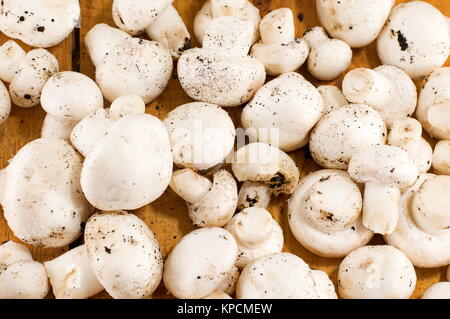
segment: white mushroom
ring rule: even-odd
[[[24,59],[19,66],[9,87],[11,98],[14,104],[21,107],[31,107],[39,104],[42,90],[45,84],[50,77],[59,72],[59,65],[58,61],[54,55],[44,49],[35,49],[27,53]]]
[[[444,266],[450,264],[450,252],[448,248],[450,244],[450,220],[447,208],[450,207],[450,176],[421,175],[415,184],[402,195],[401,204],[401,211],[399,221],[396,229],[393,234],[385,237],[387,243],[399,249],[405,253],[414,265],[418,267],[433,268]]]
[[[400,211],[400,201],[401,191],[413,185],[418,177],[418,169],[406,151],[398,147],[386,145],[378,145],[374,146],[362,147],[353,155],[349,165],[348,171],[351,177],[359,183],[365,183],[364,193],[363,210],[363,224],[368,228],[374,232],[386,235],[393,233],[396,227]]]
[[[338,278],[338,283],[339,293],[342,298],[349,299],[405,299],[410,298],[415,288],[416,282],[416,275],[414,267],[405,255],[397,249],[390,246],[385,245],[381,246],[367,246],[359,248],[350,253],[342,262],[339,267]]]
[[[212,183],[207,177],[202,176],[189,169],[174,171],[170,185],[171,189],[175,192],[187,202],[189,216],[194,225],[198,227],[223,227],[231,219],[236,209],[238,196],[237,185],[232,175],[227,170],[221,170],[217,171],[212,174],[213,179]]]
[[[439,282],[429,287],[424,293],[421,298],[422,299],[450,299],[450,282]]]
[[[4,178],[5,186],[2,202],[5,217],[9,226],[17,237],[23,241],[32,245],[43,247],[62,247],[68,245],[79,237],[92,210],[82,193],[80,185],[80,174],[82,166],[81,158],[69,144],[60,139],[38,139],[27,144],[14,156],[6,170]]]
[[[450,140],[442,140],[437,143],[434,150],[432,159],[432,163],[434,171],[438,174],[446,175],[450,175]]]
[[[95,143],[85,159],[81,173],[81,185],[84,193],[89,202],[95,207],[102,210],[109,211],[126,209],[130,210],[137,209],[152,202],[161,196],[169,184],[172,173],[173,162],[167,130],[162,122],[154,116],[144,114],[125,117],[113,123],[99,140]]]
[[[140,114],[144,114],[146,110],[146,106],[143,100],[139,96],[133,95],[123,95],[114,100],[109,109],[108,115],[112,120],[116,121],[122,118],[132,115]]]
[[[320,80],[333,80],[343,73],[350,65],[353,54],[352,50],[346,42],[336,39],[330,39],[325,31],[322,27],[314,27],[306,32],[303,39],[308,43],[311,50],[308,59],[308,70],[314,77]]]
[[[284,239],[283,232],[279,224],[274,220],[272,216],[266,209],[253,207],[242,210],[232,218],[225,227],[234,237],[238,245],[239,253],[236,265],[242,268],[254,260],[260,257],[281,252],[283,247]]]
[[[0,80],[0,125],[4,123],[8,118],[10,114],[11,110],[11,99],[8,90],[4,84]]]
[[[237,266],[233,266],[231,270],[227,273],[225,277],[218,286],[217,290],[224,292],[225,294],[232,295],[235,293],[240,274],[239,270]]]
[[[242,184],[238,194],[238,204],[237,208],[239,211],[246,208],[255,207],[267,209],[270,203],[271,197],[271,191],[268,185],[261,182],[246,181]]]
[[[25,50],[22,49],[14,40],[9,40],[3,44],[0,48],[0,79],[8,83],[12,82],[18,70],[20,65],[25,58],[26,54]]]
[[[195,102],[182,105],[176,108],[168,114],[164,121],[169,134],[175,164],[180,167],[185,168],[191,168],[201,170],[209,169],[223,162],[233,149],[235,138],[235,127],[228,113],[218,106],[206,103]]]
[[[289,253],[279,253],[259,258],[246,266],[243,271],[239,280],[236,294],[238,299],[312,299],[325,298],[329,297],[329,292],[323,289],[323,279],[318,274],[314,275],[312,270],[308,266],[301,258]],[[326,284],[333,284],[330,281]]]
[[[44,119],[41,131],[41,138],[51,138],[62,139],[70,143],[70,136],[72,131],[76,124],[72,122],[61,121],[50,115],[46,115]]]
[[[238,248],[236,242],[231,234],[227,231],[221,228],[204,228],[193,231],[182,238],[169,255],[165,264],[164,278],[164,285],[173,296],[180,299],[192,299],[203,298],[214,292],[231,271],[234,271],[234,265],[236,261],[238,253]]]
[[[47,275],[43,265],[33,259],[30,251],[27,247],[12,241],[8,241],[0,246],[0,263],[1,267],[0,274],[0,299],[41,299],[45,298],[49,290]]]
[[[444,68],[439,68],[428,74],[423,83],[421,91],[419,96],[417,110],[417,118],[421,123],[424,129],[433,137],[446,140],[450,138],[450,91],[449,87],[450,79],[450,67],[446,67]]]
[[[207,0],[201,9],[197,14],[194,21],[194,32],[199,43],[202,44],[209,25],[213,19],[223,16],[230,16],[241,20],[250,22],[253,28],[253,43],[259,39],[259,26],[261,19],[259,13],[259,9],[255,7],[252,3],[246,0]]]
[[[415,84],[405,72],[395,66],[383,65],[372,70],[365,68],[360,68],[350,71],[345,77],[342,84],[343,92],[347,100],[353,103],[360,103],[368,105],[380,112],[384,119],[388,128],[392,126],[393,122],[400,119],[411,116],[414,112],[417,102],[417,93]]]
[[[45,269],[49,277],[53,289],[53,293],[56,299],[85,299],[93,296],[99,293],[104,289],[98,280],[91,267],[87,252],[86,245],[81,245],[50,261],[44,263]]]
[[[273,76],[277,76],[283,73],[292,72],[300,68],[307,59],[309,52],[309,48],[308,44],[305,40],[295,37],[295,28],[292,10],[288,8],[281,8],[268,13],[263,19],[260,25],[261,41],[253,46],[251,52],[252,56],[264,64],[267,73]]]
[[[431,145],[422,137],[422,127],[418,121],[412,118],[402,118],[404,119],[399,119],[393,122],[388,138],[388,144],[390,145],[399,147],[405,150],[410,156],[418,168],[419,173],[425,173],[430,169],[432,160],[433,152]]]
[[[324,114],[327,114],[333,111],[341,108],[345,106],[349,105],[349,103],[342,92],[338,87],[331,85],[321,85],[317,89],[321,95],[324,102]]]
[[[450,40],[448,19],[438,10],[430,4],[423,1],[412,1],[397,5],[391,12],[388,21],[379,36],[377,42],[377,47],[378,55],[382,63],[396,66],[402,69],[414,79],[424,76],[434,69],[443,65],[447,59],[450,52]]]
[[[232,165],[232,169],[235,176],[239,181],[243,182],[248,181],[261,182],[267,185],[270,189],[272,194],[277,195],[282,194],[292,194],[295,190],[299,180],[299,171],[295,163],[287,154],[275,147],[264,143],[252,143],[242,147],[235,153]]]
[[[366,46],[376,39],[387,19],[391,9],[395,2],[394,0],[373,0],[369,1],[359,0],[316,0],[316,6],[319,19],[321,24],[333,38],[341,39],[348,43],[352,48],[358,48]]]
[[[327,273],[324,272],[319,270],[312,270],[312,273],[319,299],[338,299],[338,296],[337,296],[335,287],[333,283],[330,279]]]
[[[149,297],[156,289],[161,281],[163,273],[163,258],[157,238],[145,223],[133,214],[123,212],[103,212],[93,215],[87,223],[84,238],[91,267],[97,278],[105,289],[114,299],[136,299]]]
[[[323,116],[312,131],[311,133],[309,146],[311,154],[315,161],[324,168],[346,169],[350,160],[353,155],[360,147],[372,145],[385,144],[387,132],[385,124],[380,113],[367,105],[351,104],[351,105],[335,110]]]
[[[289,152],[304,146],[308,141],[309,133],[322,116],[323,110],[323,100],[320,94],[314,86],[297,73],[286,73],[268,83],[258,90],[255,96],[252,100],[242,111],[241,120],[242,125],[251,141],[257,141],[271,144],[278,147],[285,152]]]
[[[70,35],[80,18],[80,7],[79,0],[54,0],[50,1],[46,0],[4,0],[0,5],[0,31],[11,38],[19,39],[31,46],[44,48],[57,45]]]
[[[288,218],[290,229],[297,240],[307,249],[320,256],[337,258],[345,256],[352,251],[367,244],[373,236],[372,232],[362,225],[362,198],[360,190],[347,173],[339,170],[321,170],[307,176],[301,180],[297,189],[288,201]]]
[[[68,122],[77,123],[93,111],[97,109],[103,108],[103,99],[102,92],[93,80],[86,76],[77,72],[65,71],[52,76],[45,84],[42,90],[41,99],[41,104],[43,108],[49,115],[62,122]]]

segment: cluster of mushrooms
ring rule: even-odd
[[[0,46],[0,123],[7,120],[12,103],[18,107],[32,107],[40,104],[47,113],[40,138],[23,146],[0,173],[0,200],[6,221],[16,237],[28,245],[45,248],[65,247],[84,235],[83,244],[44,264],[33,260],[29,248],[12,240],[0,246],[0,298],[45,298],[51,287],[56,298],[90,298],[105,289],[113,298],[149,298],[161,283],[175,298],[338,298],[410,298],[416,286],[416,267],[435,268],[450,265],[450,68],[444,66],[450,51],[450,20],[430,4],[417,0],[396,5],[394,0],[315,0],[321,26],[309,28],[302,38],[296,37],[293,11],[285,7],[272,11],[261,19],[259,9],[246,0],[207,0],[195,18],[194,31],[200,47],[191,49],[191,35],[171,1],[113,0],[112,13],[117,28],[101,23],[91,29],[84,40],[96,71],[95,81],[78,72],[59,72],[58,60],[46,49],[59,43],[70,34],[81,16],[78,0],[2,0],[0,6],[0,32],[37,48],[26,53],[13,39]],[[160,198],[169,187],[187,203],[189,217],[197,229],[184,236],[168,255],[163,257],[157,238],[148,225],[131,212]],[[337,288],[326,273],[310,268],[300,257],[283,251],[284,231],[268,210],[272,197],[288,198],[287,217],[290,230],[301,245],[318,256],[344,259],[339,267]],[[304,64],[315,79],[330,81],[347,71],[352,59],[352,49],[366,46],[375,41],[382,65],[374,69],[356,68],[346,74],[341,87],[326,85],[316,88],[296,71]],[[145,106],[164,92],[176,64],[180,86],[195,102],[178,106],[162,120],[145,113]],[[294,160],[287,153],[308,146],[312,157],[323,169],[302,178]],[[237,129],[226,109],[243,105],[241,123],[249,142],[236,148]],[[450,298],[450,281],[431,286],[422,298]],[[376,233],[383,235],[387,245],[367,246]],[[419,95],[413,81],[425,77]],[[145,32],[150,40],[138,37]]]

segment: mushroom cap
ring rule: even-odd
[[[92,216],[87,223],[84,237],[91,266],[93,271],[105,289],[115,299],[132,299],[149,297],[157,288],[163,275],[163,258],[157,238],[147,225],[134,214],[123,212],[101,212]]]
[[[14,156],[6,170],[6,187],[2,202],[5,217],[9,226],[17,237],[28,244],[43,247],[62,247],[68,245],[79,237],[85,222],[93,211],[81,192],[80,183],[80,174],[82,166],[81,158],[69,144],[62,140],[56,139],[37,139],[27,144]]]
[[[353,155],[360,147],[372,145],[385,144],[387,132],[386,126],[379,112],[366,105],[360,104],[353,104],[331,112],[323,116],[312,131],[309,145],[312,156],[317,163],[325,168],[347,169],[349,161]]]
[[[270,187],[272,194],[278,195],[282,193],[291,194],[294,192],[299,180],[299,171],[295,163],[287,154],[275,147],[265,143],[256,142],[246,145],[242,147],[235,153],[232,165],[232,169],[235,176],[241,182],[249,181],[262,182]]]
[[[241,186],[238,195],[238,205],[237,209],[242,210],[246,208],[255,207],[267,209],[270,203],[271,197],[271,192],[269,186],[263,183],[259,182],[245,181]]]
[[[450,244],[450,230],[446,229],[439,232],[429,233],[421,228],[416,222],[415,215],[413,211],[413,201],[416,195],[421,188],[424,182],[435,177],[431,174],[426,174],[420,176],[416,183],[403,194],[401,200],[401,211],[396,230],[390,235],[384,237],[388,244],[393,246],[399,249],[406,254],[413,264],[418,267],[429,268],[441,267],[450,264],[450,252],[448,248]],[[436,190],[438,193],[442,190]],[[433,205],[432,202],[427,205]],[[444,194],[442,196],[449,196]],[[425,213],[430,214],[430,212]]]
[[[353,179],[360,183],[374,182],[379,184],[398,187],[399,189],[403,189],[412,186],[417,179],[418,175],[418,169],[406,151],[396,146],[384,145],[376,145],[374,146],[362,147],[355,152],[349,164],[348,172]]]
[[[289,253],[276,253],[278,254],[269,255],[256,259],[245,267],[238,282],[237,291],[236,295],[238,299],[314,299],[318,298],[318,294],[316,290],[315,283],[312,272],[308,266],[301,258]]]
[[[402,69],[414,79],[424,76],[435,68],[442,66],[448,58],[450,45],[449,29],[447,19],[442,13],[430,4],[422,1],[410,1],[412,2],[402,3],[393,8],[390,14],[388,21],[379,36],[377,42],[377,47],[378,55],[383,64],[387,64],[396,66]]]
[[[191,232],[182,238],[169,255],[165,264],[164,278],[164,285],[173,296],[180,299],[193,299],[202,298],[214,292],[233,268],[237,258],[238,250],[236,242],[231,234],[227,231],[221,228],[202,228]]]
[[[58,61],[54,55],[44,49],[36,49],[28,52],[25,58],[20,65],[12,82],[10,83],[9,90],[13,103],[18,106],[23,107],[31,107],[39,104],[42,90],[48,79],[53,75],[59,72],[59,65]]]
[[[73,122],[67,122],[61,121],[52,116],[47,114],[43,122],[41,130],[41,138],[53,138],[65,140],[66,142],[70,142],[70,136],[75,125]]]
[[[219,106],[211,104],[198,102],[194,102],[179,106],[169,113],[164,121],[169,134],[175,164],[180,167],[201,170],[205,170],[223,162],[233,149],[235,138],[235,126],[228,113]]]
[[[186,169],[175,170],[172,175],[171,181],[169,186],[173,191],[188,203],[195,203],[201,201],[207,194],[213,186],[213,184],[208,178],[201,175],[191,169],[188,168]]]
[[[306,248],[316,254],[326,257],[343,257],[355,249],[365,245],[373,238],[373,233],[362,225],[362,197],[359,189],[346,172],[338,170],[320,170],[309,175],[301,180],[296,191],[288,201],[288,218],[290,229],[297,240]]]
[[[432,159],[432,163],[434,170],[437,174],[441,174],[450,175],[450,140],[442,140],[437,143],[434,150]]]
[[[312,270],[312,273],[319,299],[338,299],[338,296],[337,296],[335,287],[333,283],[325,272],[318,270]]]
[[[236,266],[240,267],[244,267],[251,262],[256,259],[263,256],[278,253],[282,251],[284,240],[283,231],[279,224],[274,220],[269,212],[262,208],[251,207],[243,210],[231,219],[226,226],[226,229],[232,233],[238,244],[239,252]]]
[[[80,18],[80,7],[79,0],[36,0],[32,1],[26,0],[4,0],[0,6],[0,31],[9,37],[20,40],[31,46],[45,48],[57,45],[70,35]]]
[[[173,163],[168,134],[164,124],[154,116],[144,114],[130,116],[114,122],[108,129],[104,136],[100,138],[86,158],[81,173],[81,185],[84,193],[89,202],[96,208],[107,211],[120,210],[124,209],[129,210],[137,209],[152,202],[161,196],[169,184],[172,173]]]
[[[103,108],[103,97],[101,91],[95,82],[88,77],[78,72],[65,71],[52,76],[45,84],[42,90],[41,99],[41,105],[46,112],[58,120],[66,122],[78,122],[94,110]]]
[[[416,281],[416,275],[414,267],[405,255],[399,250],[391,246],[385,245],[380,246],[367,246],[359,248],[350,253],[342,262],[339,267],[338,278],[338,283],[339,293],[342,298],[349,299],[405,299],[410,297],[415,289]]]
[[[139,96],[133,95],[126,95],[119,97],[115,100],[114,100],[109,109],[108,115],[111,119],[115,121],[120,119],[131,115],[144,114],[146,110],[146,106],[143,100]]]
[[[433,137],[446,140],[450,138],[450,92],[449,88],[450,76],[450,67],[445,67],[443,68],[439,68],[428,74],[423,83],[421,91],[419,96],[417,108],[417,118],[421,123],[424,129]]]
[[[26,53],[14,40],[9,40],[3,44],[0,48],[0,79],[8,83],[12,82],[20,65],[25,58]]]
[[[231,219],[236,210],[238,198],[238,193],[237,184],[232,174],[223,169],[213,173],[213,183],[208,193],[197,202],[193,203],[188,203],[189,216],[194,225],[198,227],[223,227]]]
[[[91,267],[89,257],[88,259],[87,250],[85,244],[72,249],[58,257],[50,261],[45,262],[44,265],[52,286],[55,298],[60,299],[85,299],[94,296],[104,289],[98,280]]]
[[[342,92],[338,87],[331,85],[324,85],[317,87],[317,89],[321,95],[324,102],[324,114],[326,114],[343,107],[349,105],[349,103]]]
[[[320,94],[314,86],[297,73],[286,73],[266,84],[258,90],[255,96],[252,100],[242,111],[241,120],[243,126],[251,141],[257,141],[271,144],[278,147],[285,152],[289,152],[301,147],[311,130],[318,121],[322,115],[323,109],[323,100]]]
[[[259,25],[262,43],[267,44],[286,44],[292,41],[293,38],[295,38],[295,28],[293,12],[290,8],[278,8],[280,9],[273,10],[266,14]]]
[[[13,264],[18,261],[25,260],[23,261],[33,260],[33,258],[30,249],[24,245],[15,242],[10,240],[0,245],[0,264],[7,265]]]
[[[134,38],[130,38],[119,42],[109,53],[97,67],[96,72],[96,81],[101,89],[106,99],[110,102],[123,95],[133,94],[141,97],[146,104],[151,102],[162,93],[171,78],[173,67],[172,59],[169,51],[164,46],[157,42]]]
[[[235,107],[247,102],[253,97],[255,93],[264,83],[266,75],[264,65],[254,58],[247,56],[243,57],[233,56],[216,51],[207,50],[196,48],[187,51],[181,56],[178,62],[178,72],[179,80],[185,92],[193,99],[226,107]]]
[[[112,6],[112,14],[115,24],[121,29],[133,35],[136,35],[141,33],[156,20],[159,14],[166,8],[171,5],[174,0],[148,0],[144,1],[140,0],[114,0]]]
[[[11,108],[11,101],[10,96],[8,92],[8,90],[4,84],[0,80],[0,124],[2,124],[6,121],[10,114]]]
[[[340,39],[348,43],[351,47],[356,48],[367,46],[376,39],[388,17],[394,2],[393,0],[376,0],[372,1],[356,0],[316,0],[317,13],[321,24],[333,38]]]
[[[439,282],[429,287],[424,293],[421,298],[422,299],[450,299],[450,282]]]

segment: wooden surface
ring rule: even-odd
[[[62,43],[50,50],[58,59],[62,70],[71,70],[73,65],[74,69],[94,78],[95,71],[84,46],[84,36],[95,24],[104,23],[114,26],[111,15],[112,0],[80,0],[82,17],[80,30]],[[183,235],[194,229],[188,217],[185,203],[169,189],[159,200],[135,212],[141,218],[145,221],[156,234],[166,256]],[[30,141],[40,137],[40,130],[45,113],[40,106],[29,109],[13,108],[11,115],[7,122],[0,127],[0,168],[6,167],[9,159],[24,145]],[[304,249],[295,239],[289,229],[286,214],[286,197],[281,197],[272,201],[270,211],[282,226],[285,237],[284,251],[293,253],[304,259],[312,268],[326,271],[336,284],[340,259],[329,259],[316,256]],[[297,35],[301,36],[308,26],[319,25],[315,10],[315,0],[256,0],[252,2],[261,9],[261,17],[270,10],[282,7],[292,8],[295,18],[300,13],[304,15],[303,22],[296,18]],[[177,80],[176,70],[166,90],[157,100],[147,107],[147,112],[162,118],[177,106],[192,101],[182,90]],[[445,280],[445,268],[439,269],[417,269],[418,281],[413,297],[420,297],[424,290],[433,283]],[[194,17],[205,1],[201,0],[175,0],[175,5],[192,34]],[[368,48],[354,50],[354,56],[351,68],[362,67],[377,67],[380,63],[376,55],[375,45],[371,44]],[[291,154],[295,160],[303,176],[319,168],[304,148]],[[35,260],[44,261],[52,259],[68,249],[43,249],[31,247]],[[1,213],[0,220],[0,242],[12,239],[18,241],[13,235]],[[446,15],[450,17],[450,0],[427,0]],[[161,283],[153,298],[165,298],[170,297]],[[314,80],[303,67],[299,72],[316,85],[329,83]],[[234,108],[229,111],[238,127],[240,108]],[[376,237],[372,243],[379,244],[384,243],[380,237]],[[105,291],[95,297],[102,298],[110,298]],[[8,39],[4,36],[0,35],[0,45]],[[340,85],[342,78],[330,83]],[[28,51],[29,46],[19,43]],[[73,56],[72,48],[76,51]]]

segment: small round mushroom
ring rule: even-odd
[[[151,115],[142,114],[129,116],[113,123],[99,140],[95,143],[85,159],[81,173],[81,185],[84,193],[89,202],[98,209],[107,211],[122,210],[134,210],[151,203],[162,195],[169,184],[172,173],[173,161],[167,130],[161,120]]]
[[[322,27],[314,27],[306,32],[303,39],[308,43],[311,51],[310,52],[308,60],[308,70],[314,77],[320,80],[332,80],[340,76],[350,65],[353,54],[352,50],[346,42],[336,39],[330,39],[325,31]]]
[[[428,74],[423,83],[421,91],[419,96],[416,114],[424,129],[433,137],[437,138],[437,139],[450,140],[450,93],[449,89],[450,77],[450,67],[443,68],[439,68]]]
[[[114,100],[109,109],[108,115],[112,120],[116,121],[122,118],[132,115],[140,114],[144,114],[146,110],[146,106],[143,100],[139,96],[133,95],[123,95]]]
[[[136,299],[150,297],[161,282],[163,271],[163,257],[156,236],[143,221],[133,214],[121,211],[117,212],[103,212],[93,215],[87,223],[84,238],[91,267],[97,278],[108,293],[115,299]]]
[[[252,143],[242,147],[235,153],[232,165],[232,169],[235,176],[239,181],[244,182],[248,181],[261,182],[267,185],[270,189],[272,194],[276,196],[280,194],[292,194],[295,190],[299,180],[299,171],[295,163],[287,154],[275,147],[265,143]]]
[[[189,169],[184,169],[173,172],[170,188],[187,202],[189,216],[194,225],[198,227],[223,227],[231,219],[236,209],[238,197],[237,185],[232,175],[227,170],[221,170],[217,171],[212,174],[213,182]]]
[[[432,156],[433,151],[431,146],[422,136],[422,127],[418,121],[412,118],[402,118],[404,119],[399,119],[393,122],[388,138],[388,144],[390,145],[399,147],[405,150],[410,156],[418,168],[419,173],[425,173],[431,168]]]
[[[76,123],[70,122],[61,121],[50,115],[46,115],[44,119],[43,124],[41,130],[41,138],[53,138],[65,140],[66,142],[70,142],[70,136],[72,131]]]
[[[239,280],[236,294],[238,299],[311,299],[326,298],[329,292],[323,289],[323,282],[324,278],[319,274],[315,274],[301,258],[289,253],[276,253],[278,254],[269,255],[256,259],[245,267]],[[327,286],[332,283],[328,280]]]
[[[418,177],[418,169],[406,151],[398,147],[386,145],[379,145],[375,146],[362,147],[353,155],[349,165],[348,171],[351,177],[359,183],[364,183],[363,220],[363,225],[376,233],[387,235],[393,233],[396,227],[399,216],[401,191],[413,185]]]
[[[257,141],[271,144],[278,147],[285,152],[289,152],[304,146],[308,139],[309,133],[322,116],[323,108],[323,100],[320,94],[314,86],[297,73],[286,73],[269,82],[258,90],[255,96],[252,100],[242,111],[241,120],[242,125],[251,141]]]
[[[283,73],[291,72],[295,71],[301,67],[307,59],[309,52],[309,47],[307,42],[303,39],[295,38],[295,28],[292,10],[288,8],[282,8],[269,12],[263,19],[260,25],[261,41],[253,46],[250,54],[259,61],[263,63],[268,74],[273,76],[277,76]]]
[[[4,84],[0,80],[0,125],[4,123],[8,118],[10,114],[11,110],[11,99],[8,90]]]
[[[26,52],[13,40],[9,40],[3,44],[0,48],[0,79],[8,83],[12,82],[18,70],[20,65],[26,56]]]
[[[49,290],[47,275],[44,266],[40,263],[33,260],[30,250],[25,246],[12,241],[8,241],[0,246],[0,262],[1,266],[0,277],[0,299],[41,299],[45,298]]]
[[[78,238],[81,234],[85,222],[92,213],[92,209],[82,194],[80,183],[80,176],[82,165],[81,158],[69,144],[59,139],[38,139],[26,144],[14,157],[5,171],[5,188],[2,200],[4,215],[15,236],[29,244],[41,247],[64,247]]]
[[[50,77],[59,72],[59,65],[58,61],[54,55],[44,49],[35,49],[27,53],[25,58],[19,66],[9,87],[11,98],[14,104],[21,107],[31,107],[39,104],[42,90],[45,84]]]
[[[414,265],[418,267],[431,268],[441,267],[450,264],[450,252],[448,248],[450,244],[450,220],[447,208],[450,206],[450,176],[426,174],[420,176],[416,183],[403,194],[401,200],[401,211],[399,221],[396,230],[390,235],[385,237],[387,243],[399,249],[405,253]]]
[[[372,145],[385,144],[386,140],[387,130],[381,114],[372,108],[366,105],[356,104],[352,104],[333,111],[323,116],[312,131],[310,137],[309,146],[311,154],[315,161],[324,168],[339,169],[347,169],[352,156],[360,147]]]
[[[258,7],[256,7],[250,2],[246,0],[207,0],[201,9],[197,14],[194,21],[194,29],[195,35],[199,43],[202,44],[209,25],[213,19],[223,16],[230,16],[241,20],[250,22],[253,27],[253,43],[259,39],[259,25],[261,20]]]
[[[437,143],[434,150],[432,158],[432,163],[434,171],[438,174],[446,175],[450,175],[450,140],[442,140]]]
[[[391,0],[374,0],[370,1],[356,0],[316,0],[316,6],[319,19],[321,24],[333,38],[340,39],[348,43],[351,47],[356,48],[367,46],[377,38],[387,19],[395,1]]]
[[[338,278],[338,286],[340,297],[347,299],[405,299],[410,298],[415,288],[416,282],[416,275],[414,267],[407,257],[399,250],[391,246],[383,245],[381,246],[367,246],[359,248],[350,253],[342,262],[339,267]]]
[[[81,245],[50,261],[44,263],[45,269],[49,277],[53,289],[53,293],[56,299],[86,299],[99,293],[104,289],[91,268],[90,261],[87,254],[87,250],[85,245]]]
[[[338,87],[331,85],[321,85],[317,89],[321,95],[324,102],[324,114],[327,114],[333,111],[341,108],[345,106],[349,105],[349,103],[342,92]]]
[[[320,256],[336,258],[343,257],[355,249],[365,245],[373,238],[373,233],[362,225],[362,196],[358,187],[346,172],[338,170],[320,170],[309,175],[302,179],[296,191],[288,201],[288,218],[290,229],[297,240],[307,249]]]
[[[0,5],[0,31],[11,38],[19,39],[29,45],[35,47],[45,48],[57,45],[69,36],[79,21],[80,15],[80,7],[79,0],[36,0],[32,1],[24,0],[4,0]]]
[[[182,105],[176,108],[168,114],[164,121],[169,134],[175,164],[182,168],[191,168],[199,170],[207,170],[223,162],[233,149],[235,138],[235,127],[228,113],[218,106],[212,104],[197,102]]]
[[[281,252],[283,247],[284,239],[283,232],[279,224],[274,220],[272,216],[266,209],[253,207],[242,210],[232,218],[225,227],[234,237],[238,245],[239,252],[236,266],[242,268],[254,260],[260,257]]]
[[[383,65],[373,69],[361,68],[355,69],[346,74],[342,84],[343,92],[347,100],[353,103],[360,103],[368,105],[380,112],[384,119],[388,128],[397,120],[411,116],[414,112],[417,102],[417,92],[415,84],[405,72],[395,66]]]
[[[150,103],[162,93],[167,85],[172,75],[173,65],[172,59],[169,51],[159,43],[142,39],[133,38],[121,41],[111,50],[97,67],[96,72],[96,81],[101,89],[106,99],[110,102],[123,95],[127,95],[132,94],[141,97],[146,104]]]
[[[412,79],[417,79],[427,74],[434,69],[442,66],[447,59],[450,52],[450,46],[449,25],[447,19],[440,11],[430,4],[423,1],[410,1],[412,2],[402,3],[393,8],[390,14],[388,21],[381,32],[377,42],[377,47],[378,55],[382,63],[399,67],[405,71]]]
[[[271,191],[268,185],[261,182],[246,181],[242,184],[238,194],[238,204],[237,209],[240,211],[247,208],[254,207],[267,209],[270,203],[271,197]]]
[[[221,228],[203,228],[194,231],[184,236],[171,252],[168,257],[165,264],[165,269],[163,278],[165,286],[172,295],[180,299],[194,299],[203,298],[214,292],[224,280],[230,272],[234,271],[234,265],[237,259],[238,251],[237,243],[231,234],[227,231]]]
[[[41,104],[43,108],[49,115],[62,122],[73,122],[77,123],[94,110],[103,108],[103,99],[102,92],[93,80],[86,76],[77,72],[65,71],[52,76],[45,84],[42,90],[41,99]]]
[[[422,299],[450,299],[450,282],[439,282],[429,287],[424,293],[421,298]]]

